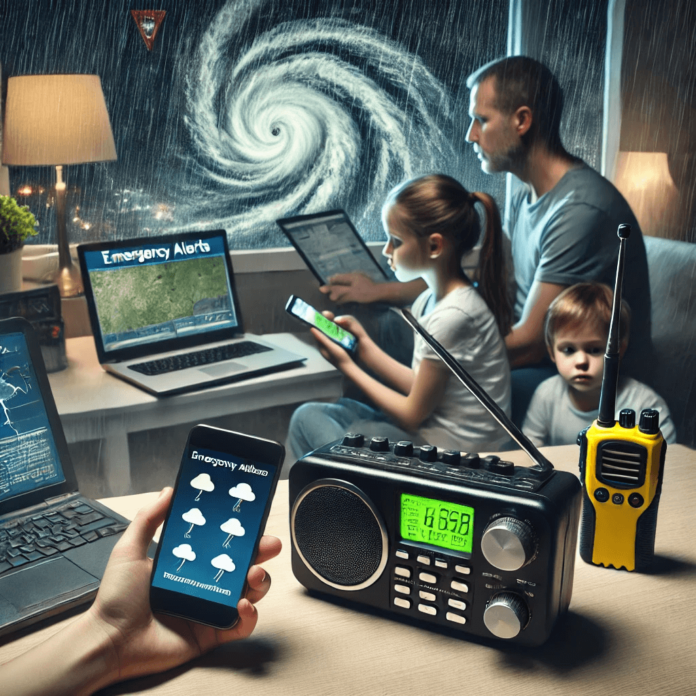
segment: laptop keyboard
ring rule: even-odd
[[[210,364],[232,359],[240,358],[255,354],[273,350],[271,347],[250,341],[241,341],[236,343],[228,344],[184,354],[179,354],[165,358],[129,365],[129,368],[147,376],[153,376],[198,366]]]
[[[123,531],[127,525],[98,511],[81,499],[23,518],[16,518],[0,526],[0,574],[33,561],[48,557],[117,533]]]

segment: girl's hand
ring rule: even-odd
[[[348,365],[354,363],[351,355],[341,346],[330,339],[323,333],[315,328],[311,328],[311,332],[317,342],[319,350],[322,356],[339,370],[344,371]]]

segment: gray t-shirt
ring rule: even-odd
[[[522,429],[536,446],[549,446],[575,444],[579,432],[591,424],[598,416],[598,409],[587,412],[579,411],[571,402],[567,384],[560,375],[556,375],[541,383],[533,395]],[[616,401],[616,416],[624,407],[635,410],[638,419],[641,411],[648,408],[657,409],[660,414],[660,428],[667,444],[676,442],[676,431],[668,408],[664,400],[648,386],[628,377],[620,377]]]
[[[631,224],[631,235],[626,244],[626,260],[622,296],[628,303],[632,312],[630,344],[623,362],[626,371],[636,376],[646,369],[650,353],[650,296],[646,253],[640,227],[627,202],[612,184],[582,161],[579,166],[568,171],[552,189],[531,203],[529,186],[521,185],[513,195],[504,231],[510,237],[516,286],[515,316],[518,320],[523,316],[528,296],[535,281],[569,286],[579,282],[600,281],[614,289],[619,245],[617,230],[620,223]]]
[[[510,371],[506,350],[494,317],[485,302],[472,286],[450,291],[428,314],[424,315],[433,293],[428,289],[414,301],[412,312],[428,332],[450,353],[505,412],[509,416],[511,394]],[[442,400],[420,427],[418,433],[425,441],[444,449],[455,449],[468,452],[496,451],[510,440],[508,435],[462,383],[452,374],[448,380]],[[420,336],[415,337],[412,367],[415,372],[423,359],[441,361]]]

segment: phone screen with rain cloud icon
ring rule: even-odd
[[[245,594],[247,569],[253,564],[274,494],[284,455],[283,446],[276,442],[199,424],[191,430],[184,452],[171,505],[166,518],[153,565],[150,596],[152,610],[175,615],[219,628],[230,628],[237,620],[237,602]]]

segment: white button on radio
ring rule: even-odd
[[[408,560],[409,556],[409,554],[407,551],[399,549],[400,550],[397,550],[395,554],[398,558],[406,560]]]
[[[399,597],[395,597],[394,600],[394,604],[399,607],[406,609],[410,609],[411,607],[411,601],[407,599]]]
[[[450,598],[448,601],[448,605],[451,607],[462,611],[466,609],[466,602],[463,601]]]
[[[460,574],[465,575],[469,575],[471,571],[470,567],[460,565],[456,565],[455,567],[455,571]]]
[[[411,569],[406,567],[395,566],[395,574],[398,576],[406,578],[410,578],[411,576]]]
[[[425,583],[434,584],[437,582],[437,578],[434,574],[421,572],[419,576],[420,581]]]
[[[424,600],[433,602],[436,601],[436,595],[433,593],[424,591],[420,590],[422,591],[419,591],[419,597]]]
[[[417,558],[418,563],[425,565],[430,565],[431,561],[430,557],[422,555],[419,555]]]
[[[446,612],[446,618],[447,620],[461,624],[466,624],[466,618],[458,614],[451,612]]]
[[[437,615],[437,608],[434,606],[422,604],[418,604],[418,610],[423,613],[430,615]]]
[[[411,588],[408,586],[399,584],[395,584],[394,586],[394,590],[399,593],[402,594],[409,595],[411,592]]]
[[[448,565],[447,561],[436,559],[435,562],[435,566],[438,568],[447,569]]]
[[[468,585],[465,583],[456,581],[452,581],[451,586],[453,590],[465,593],[468,593],[469,589]]]

